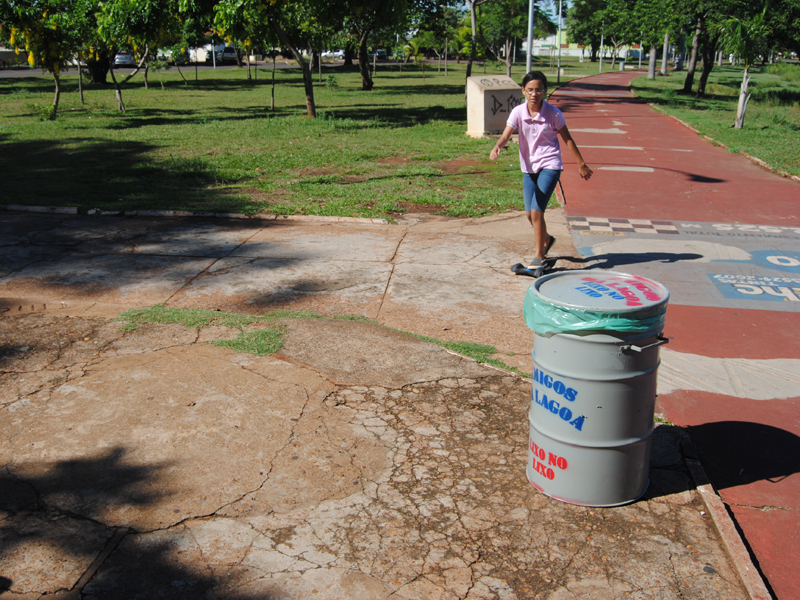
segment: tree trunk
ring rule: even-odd
[[[594,42],[592,42],[590,56],[590,62],[597,62],[598,58],[599,44],[598,40]]]
[[[89,58],[86,63],[87,69],[90,75],[90,83],[99,84],[103,85],[107,83],[107,75],[109,70],[110,62],[107,51],[98,52],[98,59]]]
[[[662,61],[660,72],[662,76],[667,74],[667,68],[669,49],[669,31],[665,35],[664,41]]]
[[[276,63],[276,57],[274,53],[273,54],[272,79],[271,90],[271,103],[270,110],[274,112],[275,106],[275,85]]]
[[[344,61],[343,66],[348,67],[353,67],[353,58],[354,52],[347,46],[344,50]]]
[[[655,44],[651,44],[650,51],[648,70],[648,79],[655,79],[656,75],[657,52],[657,48]]]
[[[371,91],[374,87],[374,83],[371,77],[367,54],[367,42],[368,32],[365,31],[359,43],[358,54],[359,69],[362,80],[362,91]]]
[[[312,118],[316,118],[316,110],[313,91],[313,79],[308,64],[280,26],[274,14],[274,5],[270,5],[268,9],[268,19],[270,27],[285,47],[289,48],[301,68],[302,72],[305,90],[308,116]]]
[[[321,60],[320,53],[316,49],[312,48],[311,51],[311,58],[310,69],[313,71],[319,68],[319,64]]]
[[[746,63],[744,70],[743,79],[740,88],[739,98],[737,108],[737,113],[734,125],[734,128],[739,129],[743,129],[744,120],[747,107],[751,94],[748,94],[748,87],[750,82],[749,73],[749,69]]]
[[[82,72],[80,59],[80,55],[78,52],[77,59],[77,65],[79,77],[78,82],[79,95],[81,104],[85,104],[83,89]]]
[[[472,74],[472,67],[477,57],[477,28],[476,13],[475,0],[468,0],[470,8],[471,28],[472,39],[470,53],[467,65],[466,76],[468,79]]]
[[[183,81],[185,85],[188,85],[188,81],[187,80],[183,74],[179,66],[176,63],[176,68]]]
[[[616,39],[612,38],[611,43],[612,41],[612,61],[610,66],[610,70],[613,71],[616,62],[617,54],[617,44]]]
[[[53,113],[49,120],[55,120],[57,116],[58,109],[60,98],[61,90],[60,81],[60,77],[57,71],[57,65],[53,72],[53,76],[55,85],[55,90],[53,104]]]
[[[109,72],[111,76],[113,84],[115,88],[115,94],[118,104],[118,111],[125,113],[125,107],[122,96],[121,84],[117,80],[114,73],[113,66],[109,66]]]
[[[715,36],[709,39],[707,30],[704,30],[703,37],[702,53],[703,57],[703,71],[701,75],[696,93],[697,98],[705,96],[705,90],[707,82],[714,65],[714,57],[719,36]]]
[[[678,53],[676,57],[675,67],[675,71],[681,71],[683,68],[683,63],[685,62],[686,42],[686,36],[685,32],[681,32],[681,39]]]
[[[507,37],[505,41],[505,58],[504,62],[506,66],[506,76],[510,78],[511,76],[511,68],[512,64],[511,51],[513,40],[511,37]]]
[[[683,93],[690,94],[692,90],[693,84],[698,58],[700,42],[704,27],[704,15],[697,15],[698,19],[695,34],[693,38],[691,54],[689,62],[687,66],[687,73],[684,84]]]
[[[143,75],[143,76],[145,87],[145,89],[149,89],[149,83],[148,79],[149,69],[149,62],[145,65],[145,69]]]

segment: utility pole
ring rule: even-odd
[[[601,39],[600,56],[599,73],[602,73],[603,56],[604,40],[604,22],[601,29]]]
[[[534,17],[534,0],[529,0],[528,29],[527,45],[526,64],[526,73],[531,71],[532,65],[533,41]]]
[[[560,83],[561,61],[561,44],[562,22],[562,0],[559,0],[558,17],[558,33],[557,42],[558,46],[557,77],[557,85],[561,84]]]
[[[638,69],[641,70],[642,57],[643,49],[643,33],[644,32],[640,33],[640,43],[639,56],[639,60]]]

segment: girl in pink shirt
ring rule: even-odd
[[[521,169],[523,173],[523,189],[526,215],[534,230],[536,249],[530,268],[535,269],[541,266],[544,258],[554,243],[556,238],[548,234],[544,217],[544,211],[559,179],[563,166],[558,138],[559,134],[576,159],[581,177],[588,180],[593,172],[585,163],[576,144],[572,139],[561,111],[544,100],[547,92],[547,78],[541,71],[531,71],[523,78],[522,90],[527,102],[516,107],[510,114],[505,129],[490,154],[490,159],[495,160],[511,138],[514,130],[518,130]]]

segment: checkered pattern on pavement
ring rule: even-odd
[[[672,221],[635,219],[589,217],[569,217],[568,222],[571,229],[575,231],[604,232],[638,233],[645,234],[680,234],[677,228]]]

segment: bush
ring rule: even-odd
[[[785,82],[800,82],[800,66],[784,63],[777,63],[779,64],[770,65],[766,68],[766,72],[780,76]]]

